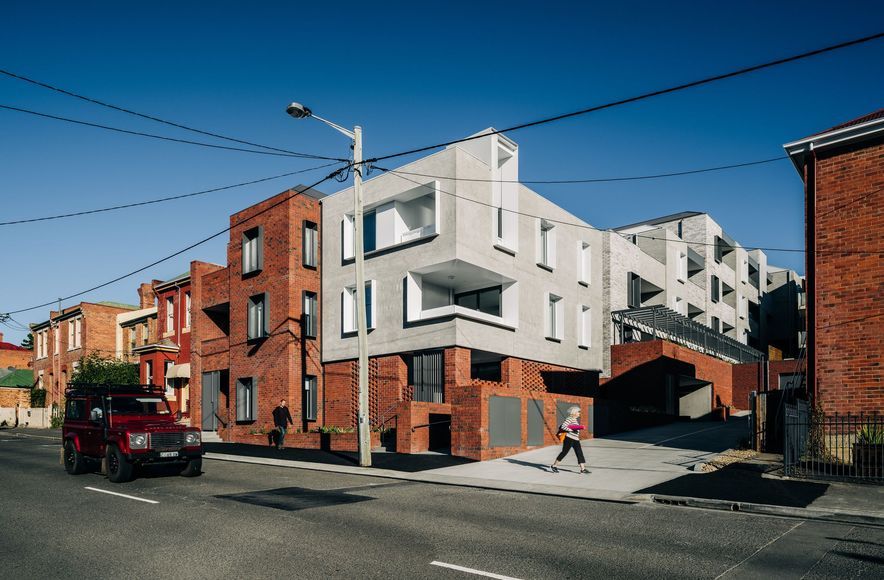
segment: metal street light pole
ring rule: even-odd
[[[328,125],[353,140],[354,204],[354,246],[356,277],[356,311],[358,354],[358,423],[357,428],[359,459],[359,466],[371,467],[370,439],[368,376],[367,327],[364,264],[363,212],[362,179],[362,130],[360,126],[355,126],[352,132],[332,122],[317,116],[308,108],[298,103],[293,102],[286,109],[288,114],[297,119],[312,117]]]

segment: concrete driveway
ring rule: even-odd
[[[733,417],[727,422],[682,422],[636,431],[607,436],[582,442],[590,473],[580,475],[573,451],[564,460],[557,475],[547,469],[561,449],[557,446],[534,450],[500,459],[432,470],[424,473],[508,481],[532,484],[543,484],[613,492],[632,493],[689,474],[701,474],[691,470],[695,464],[706,462],[723,451],[737,446],[748,434],[747,417]]]

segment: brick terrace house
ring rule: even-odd
[[[59,405],[71,375],[83,357],[93,353],[104,358],[114,357],[118,354],[117,343],[118,330],[117,315],[137,310],[137,306],[111,302],[83,302],[58,311],[51,311],[49,319],[30,326],[34,337],[33,366],[37,385],[47,390],[46,403],[49,408]]]
[[[884,234],[884,108],[872,113],[784,146],[805,184],[805,236],[806,244],[808,385],[817,403],[828,413],[884,412],[884,334],[881,330],[884,319],[884,261],[882,257]]]
[[[3,341],[4,335],[0,331],[0,369],[27,369],[32,366],[33,358],[33,352],[23,347],[7,342]]]
[[[166,281],[155,280],[147,292],[156,297],[156,306],[153,310],[153,330],[151,334],[148,321],[144,321],[151,338],[140,343],[132,351],[139,356],[139,374],[142,383],[164,386],[173,413],[181,412],[183,418],[189,418],[190,406],[190,352],[192,323],[191,312],[192,299],[190,280],[190,271]]]
[[[201,424],[204,431],[218,431],[224,440],[257,443],[267,441],[254,435],[273,426],[272,411],[281,399],[286,399],[297,429],[305,431],[323,423],[322,407],[316,403],[322,398],[323,382],[320,361],[320,330],[318,322],[320,282],[319,256],[320,192],[296,188],[279,194],[232,215],[226,267],[200,262],[192,262],[190,274],[193,326],[191,330],[190,405],[192,425]]]

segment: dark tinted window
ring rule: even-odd
[[[84,420],[87,415],[87,400],[83,399],[72,399],[67,402],[66,419],[75,420]]]
[[[166,415],[171,413],[165,400],[159,397],[112,397],[110,403],[111,413],[121,415]]]

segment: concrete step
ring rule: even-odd
[[[213,431],[201,431],[201,438],[202,442],[206,442],[217,443],[223,442],[223,440],[218,436],[217,432]]]

